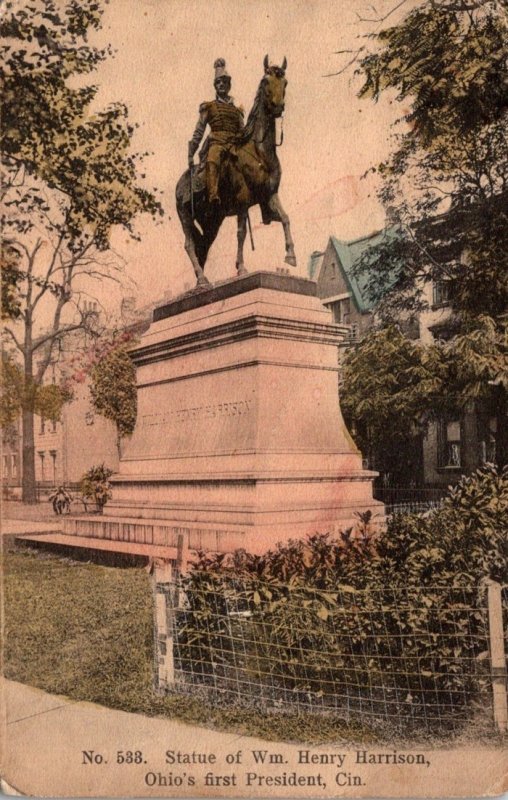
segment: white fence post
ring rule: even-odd
[[[499,733],[506,733],[508,726],[507,677],[503,621],[502,598],[502,588],[500,584],[494,581],[488,581],[488,608],[490,643],[491,674],[492,678],[494,715],[494,720]]]
[[[156,669],[155,683],[158,690],[162,691],[174,683],[174,674],[172,600],[171,596],[173,572],[172,562],[161,559],[155,559],[153,563],[154,595],[154,625],[155,633],[154,637]]]

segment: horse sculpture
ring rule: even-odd
[[[259,85],[253,105],[239,143],[230,148],[222,162],[219,189],[221,202],[219,206],[209,203],[203,178],[204,164],[183,174],[176,187],[176,206],[185,236],[185,247],[193,266],[198,286],[209,286],[204,270],[209,250],[225,218],[236,214],[238,222],[237,236],[238,242],[236,265],[237,275],[246,274],[243,256],[243,248],[247,231],[248,209],[256,204],[260,205],[263,223],[268,224],[274,221],[282,223],[285,239],[286,263],[296,267],[296,260],[289,219],[280,202],[278,192],[281,176],[281,168],[276,150],[277,146],[275,120],[283,114],[287,81],[285,77],[287,62],[284,57],[282,66],[269,65],[268,55],[264,58],[264,75]]]

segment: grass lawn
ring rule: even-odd
[[[375,742],[377,738],[372,731],[337,718],[313,715],[265,714],[255,710],[211,706],[199,698],[177,695],[158,696],[153,689],[153,629],[151,580],[144,569],[120,569],[73,561],[50,554],[28,550],[10,550],[3,555],[5,612],[4,631],[4,671],[7,678],[75,699],[95,702],[112,708],[155,716],[174,717],[194,724],[277,740],[287,740],[314,743],[337,742]]]

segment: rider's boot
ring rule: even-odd
[[[206,181],[209,204],[220,205],[219,188],[219,168],[214,162],[207,162],[206,167]]]

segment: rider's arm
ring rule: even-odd
[[[208,103],[204,103],[200,105],[199,113],[199,117],[192,137],[188,145],[188,160],[189,166],[192,166],[194,155],[197,150],[198,149],[204,134],[206,128],[208,116]]]

